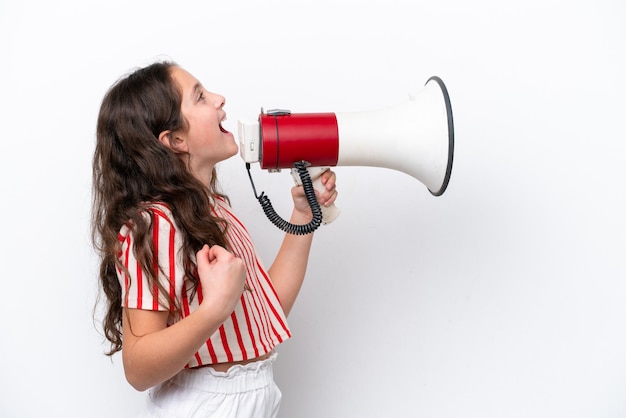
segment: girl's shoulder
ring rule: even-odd
[[[168,225],[176,229],[176,224],[174,216],[170,207],[165,202],[151,202],[142,204],[138,211],[149,225],[161,224]],[[120,240],[128,236],[134,228],[134,221],[129,221],[120,228]]]
[[[169,220],[173,220],[173,214],[171,209],[166,203],[162,202],[151,202],[146,204],[141,208],[141,212],[144,216],[155,217],[161,217],[165,218]]]
[[[170,207],[166,203],[160,202],[153,202],[148,204],[141,210],[144,217],[148,218],[149,222],[151,222],[153,228],[158,226],[159,230],[178,230],[176,219]]]

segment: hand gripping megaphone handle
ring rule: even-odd
[[[325,190],[325,188],[321,181],[321,175],[331,167],[307,167],[307,170],[311,179],[315,190],[322,194]],[[322,224],[328,224],[334,221],[341,213],[340,209],[333,203],[331,206],[320,206],[322,213]],[[302,182],[299,175],[299,171],[295,168],[291,168],[291,174],[294,180],[295,184],[301,186]]]

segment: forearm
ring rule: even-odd
[[[305,277],[309,256],[313,238],[313,233],[309,234],[301,235],[286,234],[284,238],[275,260],[269,270],[269,274],[279,298],[284,312],[288,315],[297,297]],[[310,222],[310,215],[305,214],[294,210],[290,222],[296,224],[304,224]]]
[[[132,310],[126,310],[124,317],[124,329],[123,358],[124,368],[127,380],[136,390],[143,391],[168,379],[184,368],[194,354],[219,327],[224,320],[222,314],[216,315],[205,309],[198,309],[187,317],[171,326],[166,327],[167,312],[159,312]]]
[[[313,237],[313,233],[304,235],[295,235],[287,234],[284,239],[276,258],[269,271],[270,276],[278,295],[285,315],[289,313],[296,299],[302,285],[306,272]],[[294,224],[308,224],[312,218],[311,211],[302,187],[294,187],[291,192],[294,199],[294,209],[290,222]],[[318,202],[322,205],[327,206],[333,204],[337,196],[335,185],[335,175],[330,169],[322,174],[321,180],[325,191],[318,193]]]

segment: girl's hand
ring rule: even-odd
[[[202,249],[196,253],[196,257],[199,275],[202,288],[203,299],[200,306],[213,310],[217,314],[223,316],[224,320],[232,313],[244,290],[246,275],[246,270],[243,261],[222,247],[217,245],[211,247],[204,245]]]
[[[315,193],[321,206],[330,206],[336,200],[338,193],[336,189],[336,174],[330,169],[323,172],[320,178],[322,184],[324,187],[324,192],[320,194],[316,189]],[[296,186],[292,188],[292,197],[294,201],[294,209],[299,212],[306,214],[311,218],[311,211],[304,192],[304,188],[301,186]]]

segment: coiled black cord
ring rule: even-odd
[[[276,226],[284,232],[295,235],[305,235],[313,232],[322,224],[322,212],[314,190],[310,176],[307,169],[309,163],[305,161],[300,161],[293,164],[298,171],[304,190],[305,196],[312,212],[313,218],[308,224],[298,225],[290,223],[279,216],[274,209],[269,199],[263,192],[258,196],[250,171],[250,164],[246,162],[246,167],[248,171],[248,175],[255,195],[268,219]]]

